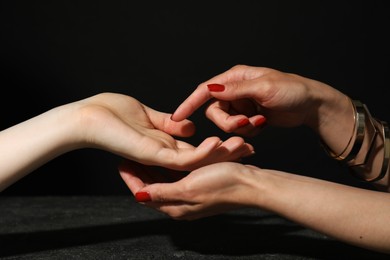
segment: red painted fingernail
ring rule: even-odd
[[[137,202],[146,202],[151,201],[151,197],[149,193],[150,192],[138,192],[135,194],[135,198]]]
[[[214,92],[221,92],[225,90],[225,86],[220,84],[211,84],[207,85],[207,86],[209,90],[209,91]]]
[[[238,120],[237,126],[239,127],[242,127],[248,125],[250,123],[249,119],[245,118],[243,120],[242,118],[239,122]]]
[[[264,117],[260,118],[258,118],[254,123],[255,127],[259,126],[264,125],[265,121],[266,123],[266,118]]]

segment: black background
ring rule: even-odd
[[[102,92],[117,92],[133,96],[145,104],[158,110],[172,112],[194,89],[199,83],[238,64],[269,67],[322,81],[367,104],[372,114],[383,120],[389,121],[388,105],[389,35],[389,8],[385,7],[385,1],[177,1],[2,1],[0,7],[0,77],[1,90],[0,115],[0,129],[4,129],[56,106],[75,101]],[[121,158],[100,150],[84,149],[65,154],[49,162],[7,189],[2,194],[17,195],[128,194],[128,190],[120,178],[116,167]],[[326,157],[315,135],[306,128],[282,129],[267,127],[260,136],[247,140],[255,146],[257,154],[244,162],[267,168],[278,169],[353,185],[366,187],[349,176],[345,168]],[[203,115],[203,108],[190,117],[197,125],[197,134],[188,141],[196,145],[209,135],[229,136],[217,129]]]

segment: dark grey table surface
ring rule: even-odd
[[[0,201],[0,259],[7,259],[390,259],[388,256],[351,246],[335,240],[291,222],[271,213],[254,209],[243,209],[212,217],[194,221],[179,221],[171,219],[160,213],[136,203],[131,196],[18,197],[14,196],[1,196]]]

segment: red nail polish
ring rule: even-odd
[[[260,118],[258,118],[254,123],[255,127],[263,125],[266,121],[266,118],[264,117]]]
[[[237,126],[239,127],[242,127],[248,125],[250,123],[249,119],[245,118],[243,120],[242,118],[239,122],[238,120]]]
[[[209,91],[214,92],[221,92],[225,90],[225,86],[220,84],[209,84],[208,86],[207,84]]]
[[[135,194],[135,198],[137,202],[146,202],[151,201],[151,197],[149,193],[147,192],[138,192]]]

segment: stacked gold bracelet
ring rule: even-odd
[[[361,180],[368,182],[374,182],[383,178],[388,171],[390,158],[390,143],[389,128],[386,122],[377,120],[372,117],[366,105],[357,100],[350,100],[353,107],[354,125],[352,134],[345,149],[339,154],[334,153],[327,145],[323,143],[323,146],[325,150],[333,159],[344,162],[348,165],[353,175]],[[371,166],[374,158],[378,151],[377,150],[383,147],[383,154],[382,165],[379,170],[379,173],[373,177],[367,177],[373,170]],[[383,145],[382,147],[377,147],[376,142],[377,138],[381,138]]]

